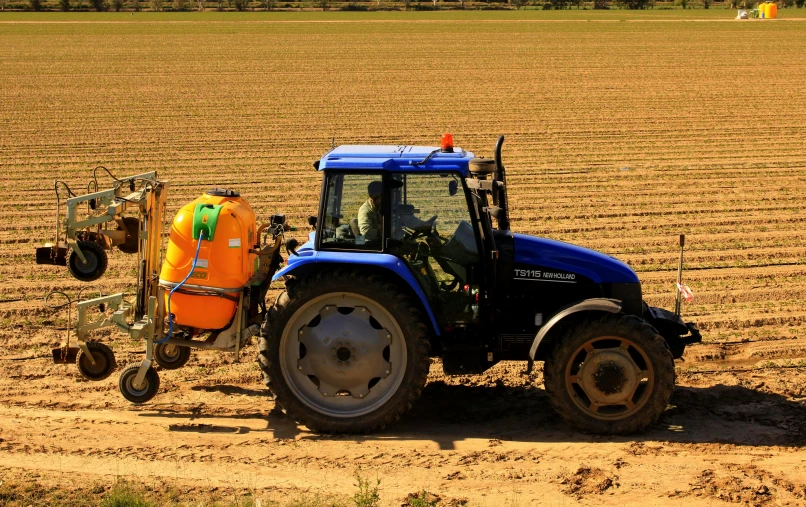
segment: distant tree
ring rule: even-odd
[[[248,4],[248,0],[234,0],[235,9],[238,11],[243,11],[247,8]]]
[[[112,7],[115,11],[116,12],[120,12],[124,5],[124,0],[112,0]]]
[[[30,10],[36,11],[40,11],[41,9],[41,0],[29,0],[29,4]]]
[[[185,9],[186,4],[185,0],[173,0],[172,6],[172,10],[177,11],[184,11]]]
[[[71,6],[70,5],[70,1],[68,0],[60,0],[59,3],[60,9],[65,12],[69,11]]]
[[[805,3],[806,3],[806,0],[795,0],[795,3],[798,8],[803,8]]]
[[[654,6],[654,0],[614,0],[614,4],[621,8],[626,8],[632,10],[642,10]],[[677,0],[680,1],[690,1],[688,0]]]
[[[158,12],[162,10],[162,0],[150,0],[149,3],[149,8],[153,11]]]
[[[95,10],[99,12],[100,12],[108,10],[109,4],[108,6],[107,0],[91,0],[92,5]]]
[[[204,0],[197,0],[197,8],[199,12],[203,12],[205,8]]]
[[[5,10],[6,0],[0,0],[0,10]]]
[[[606,9],[608,8],[607,1],[608,0],[593,0],[593,8],[599,10]]]
[[[701,0],[702,6],[705,9],[709,9],[711,2],[711,0]]]

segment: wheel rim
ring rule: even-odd
[[[96,255],[87,249],[84,249],[82,253],[83,253],[85,258],[87,262],[83,263],[80,258],[81,257],[76,256],[76,268],[81,272],[85,274],[89,274],[94,272],[98,265],[98,259]]]
[[[171,363],[177,361],[180,355],[179,347],[174,344],[165,344],[159,347],[159,351],[160,359],[167,363]]]
[[[591,339],[579,347],[574,353],[565,370],[565,383],[567,391],[574,403],[586,414],[599,420],[619,420],[629,417],[644,406],[653,392],[654,382],[654,369],[645,351],[633,342],[624,338],[612,336],[604,336]]]
[[[104,374],[108,366],[108,362],[106,356],[100,352],[90,351],[95,364],[93,365],[89,358],[85,355],[82,356],[82,369],[88,374],[92,376]]]
[[[326,416],[343,418],[361,416],[379,408],[394,395],[401,383],[406,369],[407,355],[406,343],[399,325],[387,310],[369,298],[353,293],[325,294],[309,301],[294,313],[282,333],[279,356],[282,373],[291,391],[304,405]]]
[[[129,374],[125,380],[125,385],[127,390],[131,395],[136,396],[141,396],[145,395],[148,391],[149,387],[149,382],[147,374],[143,381],[140,389],[135,388],[134,381],[137,375],[138,370],[134,370],[133,372]]]

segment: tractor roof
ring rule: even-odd
[[[438,151],[423,164],[412,164],[423,160],[440,147],[393,145],[342,145],[327,153],[320,160],[318,170],[369,170],[421,172],[459,172],[464,176],[468,175],[468,161],[474,158],[473,153],[467,152],[459,148],[454,148],[452,154]]]

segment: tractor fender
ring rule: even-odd
[[[557,324],[570,315],[580,312],[587,311],[601,311],[613,313],[617,313],[621,311],[622,307],[621,301],[616,299],[602,298],[592,298],[575,303],[560,310],[551,317],[539,330],[533,342],[529,352],[530,361],[534,361],[539,345],[552,328]]]
[[[307,250],[299,250],[298,255],[289,255],[288,264],[272,276],[272,281],[276,281],[281,278],[288,275],[294,275],[298,276],[304,271],[311,268],[326,268],[328,264],[334,267],[348,265],[379,269],[390,272],[409,286],[413,293],[417,296],[431,323],[434,333],[439,336],[440,330],[430,304],[427,298],[413,274],[406,264],[398,258],[392,255],[379,253],[325,251]]]

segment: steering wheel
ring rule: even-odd
[[[445,239],[441,238],[436,230],[436,223],[437,215],[435,215],[421,225],[422,226],[414,227],[402,226],[404,234],[403,240],[415,240],[421,237],[434,238],[439,240],[440,244],[444,243]]]

